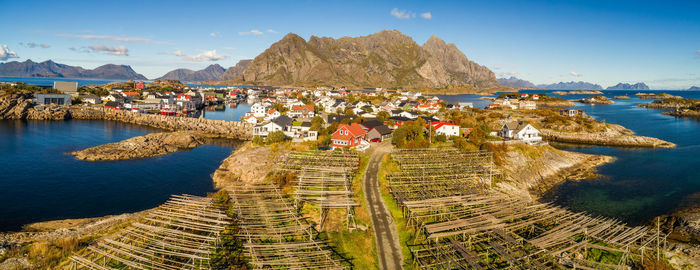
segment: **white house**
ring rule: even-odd
[[[267,122],[257,125],[253,128],[253,135],[256,136],[267,137],[269,133],[277,131],[281,131],[286,132],[288,128],[292,122],[292,119],[284,115],[276,118],[271,120],[272,121]]]
[[[524,122],[519,122],[517,123],[513,122],[509,122],[504,124],[500,131],[499,131],[497,135],[507,140],[520,140],[530,144],[541,142],[543,138],[539,134],[538,130],[528,123]]]
[[[434,129],[436,134],[441,134],[447,136],[447,137],[458,136],[460,135],[460,126],[452,123],[445,122],[439,121],[441,122],[431,122],[431,124]]]
[[[266,116],[267,114],[267,107],[266,107],[261,103],[256,103],[251,106],[251,113],[256,117],[261,118]]]

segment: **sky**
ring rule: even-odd
[[[175,68],[201,69],[215,62],[228,69],[242,59],[252,59],[286,34],[292,32],[306,39],[313,35],[333,37],[368,35],[383,30],[399,30],[422,45],[432,34],[454,44],[472,60],[493,70],[498,78],[514,76],[538,84],[566,81],[587,81],[607,87],[622,82],[631,83],[644,82],[654,89],[684,89],[700,83],[700,1],[606,1],[592,0],[570,1],[333,1],[143,1],[9,1],[0,1],[0,62],[32,60],[37,62],[51,60],[60,63],[92,68],[109,63],[130,65],[135,71],[149,78],[156,78]]]

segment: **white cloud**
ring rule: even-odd
[[[239,32],[239,35],[263,35],[263,32],[260,31],[256,29],[251,30],[246,32]]]
[[[390,14],[395,17],[399,19],[410,19],[415,18],[416,14],[413,12],[405,10],[400,10],[397,8],[395,8],[391,10]]]
[[[177,50],[172,53],[172,54],[176,56],[183,56],[187,55],[183,52],[179,50]]]
[[[136,43],[159,44],[170,44],[170,42],[160,41],[155,40],[148,38],[141,37],[123,36],[98,35],[86,34],[57,33],[53,33],[46,31],[38,31],[40,32],[47,33],[54,36],[74,38],[84,39],[89,40],[95,40],[112,42],[127,43]]]
[[[428,20],[432,19],[432,15],[431,12],[426,12],[419,15],[424,19],[428,19]]]
[[[271,29],[266,30],[267,33],[275,34],[279,34],[279,32],[275,30]]]
[[[569,74],[572,76],[576,77],[580,77],[584,75],[579,73],[578,73],[574,71],[571,71]]]
[[[187,59],[193,61],[216,61],[228,58],[230,56],[226,54],[218,54],[215,50],[211,50],[209,51],[205,51],[197,55],[189,56],[183,56]]]
[[[116,46],[116,47],[105,45],[94,45],[89,47],[93,52],[105,52],[110,55],[119,56],[128,56],[128,49],[124,46]]]
[[[218,37],[219,35],[219,33],[217,32],[211,32],[209,35],[212,37]]]
[[[511,72],[500,72],[498,73],[499,77],[503,78],[514,77],[518,76],[519,74],[520,73],[513,71],[509,71]]]
[[[7,45],[0,45],[0,61],[4,61],[13,58],[18,58],[17,53],[9,49]]]
[[[700,57],[700,50],[697,50],[696,52],[696,56]]]
[[[47,44],[38,44],[33,42],[29,42],[27,43],[18,43],[22,46],[28,48],[34,48],[39,47],[44,48],[48,48],[51,46]]]

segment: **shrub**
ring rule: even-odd
[[[435,141],[440,142],[446,142],[447,138],[447,136],[443,134],[437,134],[439,135],[435,136]]]
[[[264,143],[264,141],[262,137],[256,135],[256,136],[253,137],[252,143],[256,145],[263,145]]]
[[[276,131],[269,133],[266,140],[267,144],[282,142],[288,139],[288,137],[281,131]]]

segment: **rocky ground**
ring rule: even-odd
[[[206,135],[198,133],[181,131],[179,132],[169,132],[153,133],[142,136],[134,137],[120,142],[110,143],[70,153],[80,160],[93,161],[103,161],[122,160],[144,158],[162,155],[193,148],[201,145],[205,143]]]
[[[251,182],[259,180],[268,175],[274,168],[276,164],[276,160],[289,150],[287,150],[270,147],[255,146],[250,143],[246,144],[238,148],[227,158],[223,161],[221,165],[214,173],[213,180],[217,188],[223,187],[230,183],[237,181],[246,182]]]
[[[610,128],[600,132],[561,132],[545,129],[540,130],[540,135],[548,141],[571,143],[585,144],[609,146],[632,147],[657,148],[673,148],[677,146],[673,143],[656,138],[651,137],[634,135],[634,133],[621,131],[614,128]],[[618,125],[612,125],[613,127]]]
[[[508,190],[509,192],[537,198],[545,192],[560,183],[566,180],[580,180],[595,177],[595,173],[597,166],[613,161],[612,157],[606,156],[585,154],[559,150],[549,145],[535,146],[522,144],[509,146],[509,150],[506,154],[503,169],[505,176],[505,181],[498,185],[501,189]]]
[[[665,93],[654,94],[650,93],[640,93],[636,94],[636,96],[641,99],[666,99],[670,98],[677,99],[682,99],[682,97],[678,96],[676,96]]]
[[[627,96],[614,96],[613,99],[631,99],[631,97]]]
[[[578,102],[590,104],[614,104],[615,102],[611,100],[604,96],[592,96],[594,97],[589,97],[578,100]]]
[[[70,118],[70,115],[67,108],[62,106],[50,105],[46,106],[41,110],[37,110],[30,94],[16,94],[14,95],[0,98],[0,120],[7,119],[22,120],[26,119],[33,120],[62,120]]]

